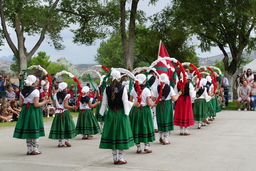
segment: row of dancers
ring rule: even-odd
[[[182,80],[183,76],[181,73],[181,79],[173,89],[170,85],[169,77],[165,74],[161,74],[158,79],[154,74],[150,73],[147,78],[145,74],[140,74],[136,75],[137,82],[133,87],[129,95],[126,87],[121,85],[121,73],[113,68],[110,75],[112,79],[111,83],[104,89],[102,101],[98,101],[93,104],[93,99],[88,96],[89,88],[86,86],[82,88],[82,95],[79,105],[80,110],[76,126],[69,112],[70,109],[76,110],[77,106],[69,106],[68,103],[70,95],[66,93],[67,89],[67,83],[63,82],[59,84],[59,91],[55,94],[53,103],[56,108],[56,114],[52,122],[49,138],[59,140],[58,147],[60,148],[65,146],[71,147],[69,140],[81,133],[83,139],[87,139],[101,131],[99,123],[104,122],[99,148],[112,150],[114,164],[125,164],[128,162],[123,158],[124,151],[135,145],[138,147],[136,153],[142,153],[141,143],[144,143],[144,153],[152,153],[150,147],[150,143],[156,140],[152,115],[152,109],[156,114],[156,118],[159,135],[159,142],[165,145],[171,144],[168,138],[169,131],[174,130],[174,126],[180,126],[180,135],[190,135],[188,128],[198,121],[198,129],[200,129],[203,123],[208,122],[207,118],[213,119],[219,111],[217,100],[212,92],[211,76],[202,79],[200,83],[200,88],[195,88],[190,80]],[[39,137],[45,136],[44,127],[40,106],[47,104],[51,101],[46,98],[43,102],[39,102],[39,91],[37,88],[37,78],[32,75],[28,75],[25,81],[25,87],[20,94],[19,105],[23,107],[14,131],[13,138],[26,139],[27,151],[26,155],[37,155],[42,153],[39,149]],[[96,107],[96,118],[91,109]],[[147,79],[150,87],[149,89],[146,85]],[[175,109],[173,109],[173,102],[175,102]]]

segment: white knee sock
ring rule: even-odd
[[[59,139],[59,145],[63,145],[62,140],[63,139]]]
[[[180,133],[184,133],[184,127],[180,127]]]
[[[188,133],[188,127],[185,127],[185,133]]]
[[[159,138],[163,138],[163,132],[161,131],[159,131]]]
[[[149,150],[150,144],[151,143],[145,143],[144,149],[147,150]]]
[[[168,142],[168,132],[163,132],[164,142]]]
[[[113,160],[116,161],[117,161],[117,150],[112,150]]]
[[[119,160],[121,161],[125,161],[123,158],[123,156],[124,150],[119,150]]]
[[[27,152],[30,153],[34,152],[33,151],[33,147],[32,146],[33,142],[32,144],[32,139],[26,139],[27,148]]]
[[[135,143],[135,144],[137,147],[137,151],[141,151],[140,143]]]
[[[38,151],[39,143],[39,139],[32,139],[33,147],[33,151],[38,152],[40,151]]]

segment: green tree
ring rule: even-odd
[[[56,74],[56,73],[61,71],[64,70],[69,71],[67,67],[68,66],[57,64],[59,63],[52,62],[47,66],[46,70],[49,74],[53,73]]]
[[[50,57],[51,56],[46,55],[46,52],[39,52],[38,51],[37,56],[32,57],[28,62],[28,67],[34,65],[39,65],[44,68],[47,68],[48,66],[51,62],[49,61]]]
[[[123,55],[122,49],[121,38],[119,34],[113,34],[110,38],[105,41],[100,42],[100,46],[97,51],[97,55],[95,57],[95,61],[96,61],[100,64],[105,66],[109,68],[113,67],[118,68],[120,67],[123,68],[125,67]]]
[[[11,72],[12,70],[16,76],[19,74],[20,70],[18,59],[14,56],[13,55],[12,61],[13,59],[13,64],[10,65]]]
[[[194,47],[190,47],[186,45],[186,40],[183,33],[178,29],[171,29],[171,25],[164,25],[170,29],[168,30],[172,30],[171,34],[158,33],[164,31],[153,26],[148,27],[141,25],[137,25],[136,30],[135,48],[134,57],[134,67],[149,66],[152,62],[158,58],[159,39],[164,38],[165,42],[165,46],[167,43],[167,51],[172,53],[171,54],[181,62],[190,62],[198,66],[198,59],[194,51]],[[124,58],[122,58],[123,54],[121,43],[121,38],[119,34],[113,34],[108,40],[104,41],[100,44],[100,48],[98,49],[98,53],[95,58],[96,61],[101,64],[110,68],[113,67],[125,67]],[[158,25],[155,22],[154,25]],[[162,22],[158,24],[163,24]],[[168,20],[168,18],[165,19]]]
[[[134,66],[134,58],[135,42],[136,26],[136,22],[137,20],[139,24],[141,24],[146,21],[145,17],[145,13],[142,11],[137,11],[139,0],[130,0],[132,1],[124,0],[119,0],[120,4],[120,29],[122,44],[122,49],[124,58],[125,66],[128,70],[133,70]],[[159,0],[150,0],[148,4],[154,4]],[[126,5],[129,4],[129,2],[131,6],[129,11],[126,11]],[[128,28],[126,25],[126,21],[128,21]]]
[[[243,51],[246,50],[249,52],[255,48],[255,38],[251,36],[251,32],[255,29],[256,15],[255,6],[256,8],[256,0],[249,1],[249,0],[242,1],[224,0],[203,0],[205,1],[197,0],[174,0],[173,7],[173,14],[175,15],[176,21],[180,23],[193,34],[195,34],[200,41],[200,46],[203,51],[208,51],[214,46],[218,47],[222,52],[224,56],[223,61],[225,70],[230,77],[236,72],[239,62],[241,60]],[[231,56],[229,56],[226,49],[228,47],[231,53]]]
[[[254,60],[254,59],[249,57],[247,58],[243,56],[242,56],[238,64],[238,68],[240,69],[246,65]],[[218,67],[221,71],[223,73],[225,73],[225,70],[223,61],[220,61],[216,60],[214,66]]]
[[[104,2],[96,0],[45,0],[43,4],[41,0],[30,0],[26,1],[16,0],[0,0],[0,4],[1,32],[1,36],[5,37],[7,43],[17,59],[19,63],[20,69],[27,69],[27,63],[38,49],[47,36],[50,44],[59,50],[63,49],[62,38],[60,34],[61,30],[75,24],[81,26],[76,29],[71,30],[74,34],[74,42],[81,44],[91,45],[94,41],[96,39],[105,37],[109,30],[107,27],[109,23],[113,24],[118,15],[114,12],[118,10],[112,1],[104,1]],[[35,44],[28,50],[25,43],[26,39],[31,36],[35,39],[37,39]],[[16,46],[9,34],[11,30],[15,31],[17,42]]]

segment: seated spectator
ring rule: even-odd
[[[1,120],[5,122],[10,122],[14,119],[12,119],[13,115],[10,110],[9,108],[10,106],[8,101],[4,100],[3,100],[1,104]],[[13,112],[16,113],[18,112]]]
[[[17,101],[19,101],[19,96],[20,92],[19,87],[15,87],[14,89],[16,102]]]
[[[247,81],[244,81],[243,84],[243,86],[239,87],[239,92],[237,102],[238,107],[238,111],[242,110],[240,108],[240,103],[243,102],[247,102],[246,107],[244,110],[245,111],[247,111],[248,107],[249,109],[250,101],[250,97],[251,89],[248,85]]]
[[[52,103],[48,103],[48,104],[43,105],[43,111],[47,112],[46,113],[46,115],[48,118],[51,114],[54,118],[55,114],[55,112],[56,110]]]
[[[7,88],[6,93],[6,97],[8,101],[15,100],[16,96],[16,95],[12,86],[13,85],[8,85]]]
[[[8,87],[6,86],[10,85],[12,86],[12,84],[11,80],[10,75],[6,75],[5,78],[4,76],[5,80],[4,86]]]
[[[20,113],[21,111],[21,109],[18,105],[17,101],[13,100],[11,101],[10,102],[10,106],[12,109],[13,110],[18,113],[16,115],[14,112],[12,119],[14,120],[12,121],[17,121]]]
[[[49,84],[48,77],[45,75],[41,77],[43,78],[41,79],[39,87],[40,87],[40,93],[43,92],[43,88],[46,87],[48,89],[49,88]]]
[[[256,81],[255,83],[254,81],[253,86],[251,90],[251,99],[254,110],[256,111]]]
[[[239,86],[242,86],[244,81],[246,80],[246,78],[245,74],[242,74],[239,78]]]
[[[74,96],[74,92],[75,94],[74,89],[74,85],[71,85],[69,91],[68,89],[67,94],[70,94],[70,100],[69,105],[71,106],[75,106],[76,100]]]
[[[249,84],[247,85],[252,87],[252,85],[254,81],[254,74],[253,74],[251,69],[249,68],[248,68],[246,73],[245,76],[246,79],[248,83]]]
[[[3,76],[1,74],[0,77],[0,93],[4,91],[4,83],[5,81]]]
[[[40,93],[40,100],[41,100],[46,97],[48,97],[48,89],[45,85],[43,88],[43,92]]]

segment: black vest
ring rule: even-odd
[[[115,89],[118,91],[115,93],[115,97],[112,101],[111,96],[112,92],[111,91],[111,87],[109,86],[106,87],[106,92],[108,99],[108,106],[112,109],[116,108],[117,109],[125,107],[123,105],[122,97],[124,88],[123,86],[117,86]]]

